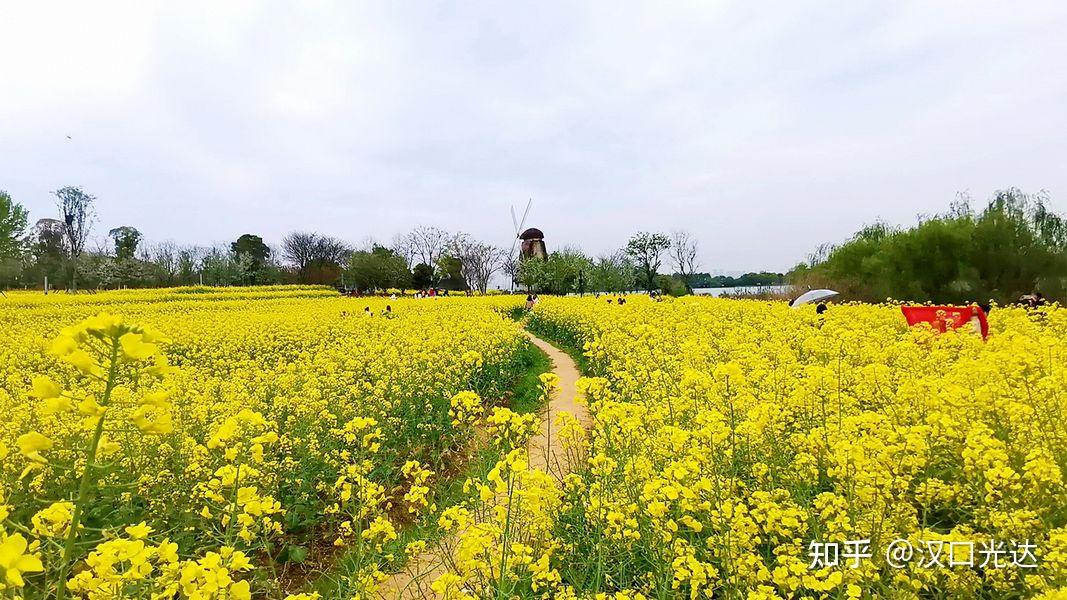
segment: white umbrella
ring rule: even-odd
[[[818,289],[808,291],[797,298],[791,303],[791,307],[796,308],[807,303],[818,302],[833,298],[839,295],[839,293],[835,291],[827,289]]]

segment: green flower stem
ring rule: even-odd
[[[95,428],[94,435],[88,450],[86,464],[80,481],[78,494],[65,543],[56,596],[57,600],[63,600],[66,592],[67,576],[69,572],[85,502],[90,486],[93,482],[93,473],[99,444],[104,430],[106,412],[99,417]],[[111,394],[115,384],[117,372],[119,343],[117,339],[112,338],[108,376],[104,392],[100,404],[106,409],[109,403]]]

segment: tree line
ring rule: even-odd
[[[692,284],[694,288],[717,288],[740,287],[759,287],[783,285],[787,283],[786,275],[783,273],[765,272],[753,272],[745,273],[739,276],[713,275],[704,272],[694,274],[692,278]]]
[[[42,288],[46,281],[52,289],[100,289],[194,285],[269,285],[283,283],[326,284],[368,292],[390,289],[443,289],[486,292],[494,278],[540,293],[619,292],[640,289],[682,294],[692,290],[697,273],[697,241],[683,230],[668,234],[641,232],[631,237],[622,249],[593,258],[574,247],[563,247],[551,252],[546,260],[521,260],[517,255],[461,232],[451,232],[432,226],[418,226],[384,244],[369,240],[356,247],[332,236],[298,230],[285,236],[278,247],[269,246],[260,236],[248,232],[229,243],[207,246],[147,242],[137,228],[128,224],[110,229],[92,245],[92,235],[97,224],[96,198],[81,188],[72,186],[55,190],[56,215],[39,219],[30,227],[28,212],[5,192],[0,191],[0,288]],[[673,269],[671,276],[660,272],[666,264]]]
[[[654,291],[674,295],[692,293],[694,273],[699,266],[697,240],[689,232],[678,230],[669,235],[656,232],[639,232],[630,237],[625,246],[615,251],[593,257],[588,256],[578,248],[566,247],[551,252],[545,261],[523,261],[515,265],[514,280],[529,289],[542,293],[559,294],[597,292],[614,293],[637,290]],[[673,274],[660,273],[663,267],[673,268]]]
[[[829,287],[840,291],[848,298],[870,301],[883,301],[889,298],[906,300],[960,303],[995,301],[1002,303],[1017,301],[1022,295],[1038,292],[1051,299],[1067,300],[1067,222],[1048,208],[1049,195],[1045,192],[1027,194],[1014,187],[996,192],[981,210],[973,210],[971,199],[962,194],[945,213],[921,218],[915,226],[900,228],[877,222],[862,229],[838,246],[824,246],[790,272],[789,279],[805,287]]]

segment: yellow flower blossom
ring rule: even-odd
[[[26,584],[22,574],[40,572],[45,568],[37,554],[27,553],[28,542],[21,534],[5,535],[0,531],[0,575],[8,586],[21,587]]]

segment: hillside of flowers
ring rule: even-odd
[[[302,586],[290,569],[324,547],[346,556],[344,573],[334,573],[336,594],[348,598],[367,594],[381,578],[399,530],[434,510],[434,489],[444,470],[454,468],[474,435],[449,415],[456,396],[473,409],[480,399],[502,398],[523,368],[518,358],[526,340],[504,313],[518,300],[479,298],[432,301],[343,298],[322,288],[192,288],[71,295],[10,293],[0,299],[0,565],[0,598],[78,597],[217,598],[283,597],[282,589]]]
[[[946,334],[906,326],[898,305],[837,305],[821,316],[810,306],[794,311],[782,303],[695,298],[656,302],[636,297],[623,306],[600,299],[546,298],[536,309],[528,327],[544,337],[584,350],[590,376],[578,381],[591,409],[594,424],[586,437],[560,423],[575,450],[586,454],[585,466],[565,477],[560,492],[523,484],[521,475],[507,479],[512,496],[526,496],[506,522],[526,522],[526,535],[492,536],[479,527],[464,537],[468,549],[445,580],[455,597],[492,597],[491,589],[521,596],[635,598],[982,598],[1063,597],[1067,592],[1067,495],[1063,484],[1067,455],[1067,309],[994,308],[988,342],[965,330]]]

